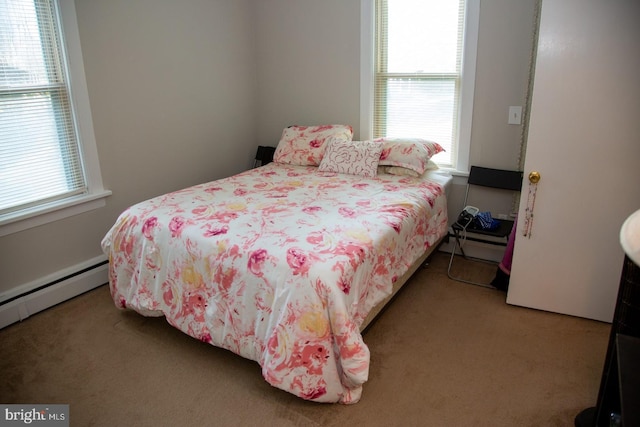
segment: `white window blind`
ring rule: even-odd
[[[0,215],[15,212],[88,192],[81,158],[68,83],[65,55],[56,5],[54,0],[0,0]]]
[[[374,103],[373,137],[420,137],[438,142],[447,150],[432,159],[443,166],[455,167],[458,145],[462,68],[465,0],[376,0],[375,22]]]

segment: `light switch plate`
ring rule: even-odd
[[[520,106],[509,106],[509,111],[508,124],[520,125],[521,123],[522,107]]]

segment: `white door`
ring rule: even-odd
[[[640,2],[636,0],[543,0],[523,187],[507,303],[610,322],[613,316],[624,256],[619,241],[620,228],[625,219],[640,207]],[[528,192],[534,189],[526,178],[531,171],[539,171],[541,179],[537,186],[530,236],[524,236],[526,209],[532,202]]]

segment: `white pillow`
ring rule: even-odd
[[[334,138],[330,140],[327,147],[319,167],[319,171],[342,173],[367,177],[375,177],[383,146],[381,144],[370,141],[346,141]]]

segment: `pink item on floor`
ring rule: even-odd
[[[510,275],[510,272],[512,263],[514,244],[516,235],[517,221],[517,216],[516,218],[511,231],[508,240],[507,246],[502,260],[499,264],[499,268],[508,275]]]

